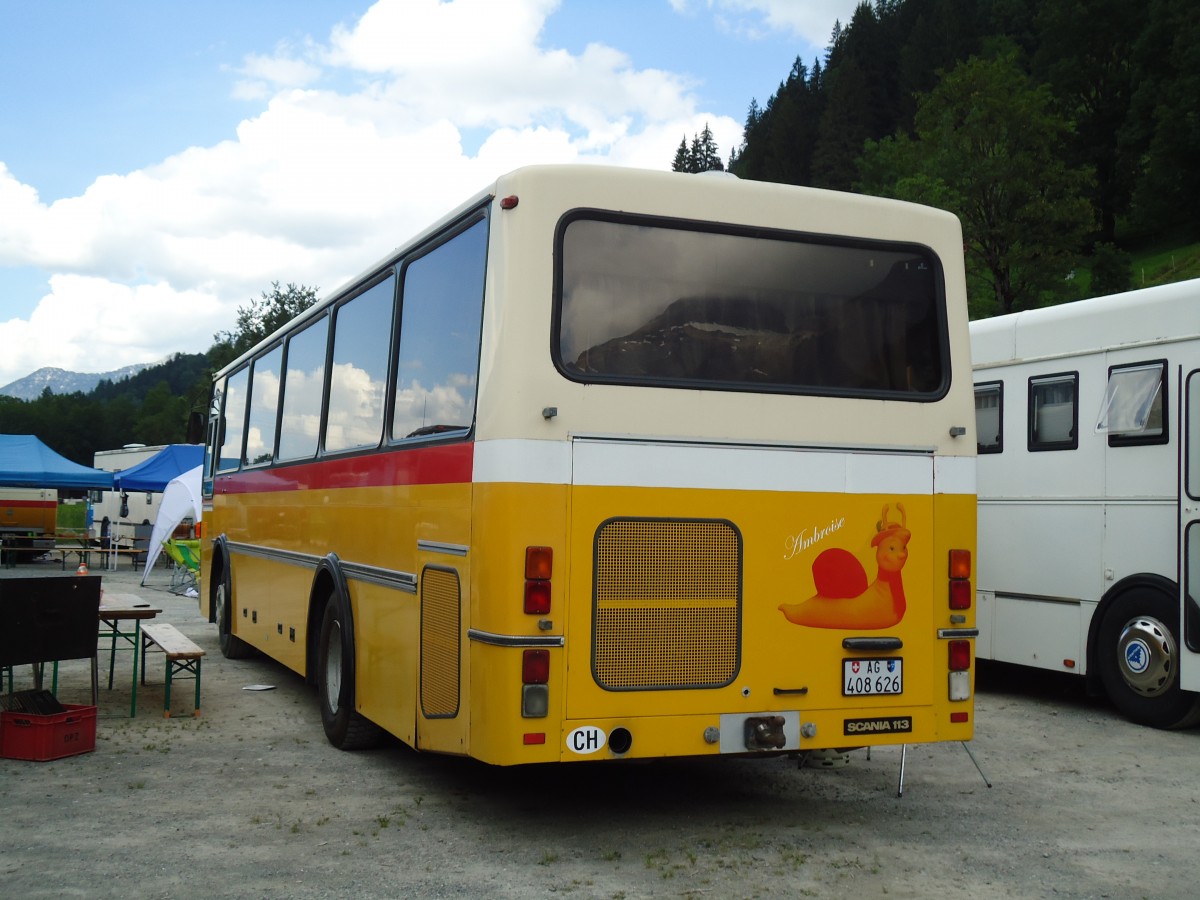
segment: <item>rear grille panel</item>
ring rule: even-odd
[[[740,531],[727,520],[615,518],[602,523],[595,535],[592,668],[596,683],[608,690],[715,688],[730,684],[740,669],[742,546]]]

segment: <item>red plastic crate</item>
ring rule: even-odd
[[[0,758],[46,761],[95,751],[97,707],[64,704],[64,712],[51,715],[33,715],[17,712],[0,712]]]

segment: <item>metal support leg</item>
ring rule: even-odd
[[[198,658],[194,662],[195,682],[195,687],[194,708],[193,717],[199,717],[201,714],[200,700],[201,694],[201,669],[202,659]]]
[[[171,687],[174,675],[187,672],[195,680],[193,717],[201,716],[200,700],[201,692],[201,674],[202,658],[174,660],[167,659],[164,695],[164,718],[171,718]]]
[[[982,778],[989,789],[993,786],[980,765],[975,755],[965,740],[962,745],[971,759]]]
[[[961,745],[968,755],[988,788],[992,788],[992,783],[985,773],[967,742],[963,741]],[[904,781],[907,745],[902,745],[902,750],[897,797],[902,797],[904,785]]]
[[[141,655],[141,619],[135,619],[135,632],[133,640],[133,672],[131,694],[131,707],[130,718],[136,717],[137,690],[138,681],[139,658]]]
[[[114,677],[115,665],[115,652],[117,648],[118,628],[116,621],[110,624],[112,629],[110,651],[110,663],[108,679],[108,689],[112,691]]]
[[[164,698],[164,718],[170,718],[171,702],[171,688],[174,665],[169,658],[166,663]]]

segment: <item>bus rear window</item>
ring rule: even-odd
[[[948,374],[941,268],[933,254],[919,246],[862,242],[833,243],[795,234],[708,230],[679,223],[578,212],[560,224],[556,257],[556,363],[564,376],[580,382],[608,382],[676,387],[935,400],[947,390]]]

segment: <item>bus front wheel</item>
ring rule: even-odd
[[[1200,721],[1200,695],[1183,691],[1179,686],[1178,611],[1174,599],[1156,590],[1136,589],[1119,596],[1106,613],[1100,627],[1097,646],[1099,673],[1107,695],[1122,714],[1136,723],[1163,729],[1183,728]]]
[[[224,573],[217,573],[215,590],[213,600],[215,617],[218,628],[219,646],[224,657],[233,660],[246,659],[253,655],[253,648],[232,633],[233,612],[231,606],[231,588]]]
[[[326,603],[319,634],[317,669],[317,682],[323,728],[330,743],[342,750],[366,749],[378,743],[381,733],[378,727],[355,711],[355,691],[353,666],[343,639],[343,623],[336,602],[331,600]]]

